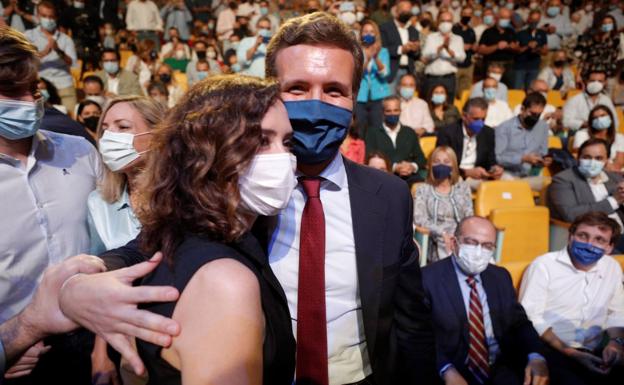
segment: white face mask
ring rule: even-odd
[[[443,34],[447,34],[447,33],[451,32],[453,26],[451,22],[441,22],[438,27],[439,31]]]
[[[277,214],[283,209],[287,207],[291,195],[297,184],[295,177],[296,163],[296,157],[290,153],[281,153],[277,154],[259,154],[254,157],[248,169],[239,179],[239,186],[241,202],[245,208],[256,214],[266,216],[272,216]]]
[[[483,249],[481,245],[475,246],[474,245],[460,244],[459,247],[459,251],[455,257],[456,262],[463,272],[469,275],[475,275],[479,274],[485,270],[492,259],[493,255],[493,251]]]
[[[133,143],[136,136],[151,134],[150,132],[139,134],[121,133],[105,130],[99,141],[99,151],[102,156],[103,161],[111,171],[116,172],[122,169],[143,154],[149,150],[144,151],[139,153],[135,148]]]
[[[488,73],[488,76],[500,82],[500,81],[502,78],[502,74],[500,73]]]
[[[340,19],[346,24],[350,26],[354,24],[357,20],[357,17],[355,13],[353,12],[344,12],[339,15]]]
[[[587,84],[586,90],[588,94],[593,95],[600,93],[603,89],[604,87],[603,83],[598,81],[592,81]]]

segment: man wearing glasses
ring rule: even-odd
[[[617,261],[609,256],[620,233],[620,225],[605,213],[594,211],[578,216],[570,227],[568,245],[562,250],[545,254],[532,262],[525,273],[520,292],[520,300],[533,324],[547,345],[547,355],[552,368],[569,368],[569,377],[560,378],[562,384],[624,384],[624,291],[622,270]]]
[[[445,384],[547,384],[549,380],[549,371],[542,353],[545,348],[517,299],[511,278],[506,270],[492,264],[496,245],[496,230],[489,220],[479,217],[467,217],[459,223],[452,244],[453,254],[449,257],[425,267],[422,272],[425,295],[431,305],[436,336],[437,366],[439,373]]]

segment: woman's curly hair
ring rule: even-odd
[[[222,75],[208,78],[194,85],[177,105],[170,110],[162,123],[155,130],[146,168],[141,178],[138,216],[142,224],[141,247],[145,252],[152,253],[160,249],[167,258],[171,258],[175,250],[183,240],[185,235],[190,233],[223,242],[231,242],[243,235],[248,227],[248,219],[240,205],[239,175],[244,172],[261,146],[262,138],[261,122],[268,109],[279,99],[279,87],[276,81],[240,75]]]

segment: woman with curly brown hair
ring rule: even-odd
[[[175,285],[182,294],[177,302],[147,305],[147,309],[175,320],[181,325],[181,332],[167,349],[137,339],[138,350],[148,369],[151,384],[207,383],[216,384],[291,384],[294,377],[295,344],[285,294],[272,272],[261,246],[249,231],[257,215],[272,216],[285,207],[296,184],[294,173],[296,162],[288,148],[292,130],[276,81],[243,76],[223,75],[209,78],[196,84],[170,112],[163,123],[155,130],[140,191],[144,192],[138,215],[143,226],[139,240],[144,252],[162,251],[168,263],[163,263],[143,281],[144,285]]]

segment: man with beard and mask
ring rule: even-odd
[[[582,128],[588,128],[588,121],[589,113],[596,105],[603,105],[609,108],[613,114],[615,127],[619,127],[619,122],[617,118],[617,114],[611,98],[603,92],[607,82],[605,71],[594,70],[589,72],[588,76],[584,80],[584,92],[577,95],[567,100],[563,108],[563,127],[573,130],[578,130]]]
[[[581,385],[612,385],[624,383],[624,294],[622,269],[619,263],[610,256],[621,235],[620,225],[603,212],[591,211],[577,217],[570,226],[568,242],[565,248],[540,256],[531,263],[524,274],[519,296],[529,318],[547,346],[546,356],[551,366],[552,384]]]
[[[434,382],[435,368],[434,338],[429,310],[424,301],[417,251],[414,246],[412,224],[412,199],[407,185],[397,177],[345,160],[338,151],[351,123],[354,105],[363,70],[363,54],[359,43],[345,24],[325,13],[314,13],[288,20],[272,39],[267,50],[267,76],[275,76],[279,80],[284,102],[294,130],[293,151],[297,158],[299,182],[286,208],[275,217],[258,217],[254,231],[267,248],[271,267],[285,291],[297,339],[297,382],[326,385],[365,384],[389,385],[401,382],[429,384]],[[103,284],[85,276],[78,280],[73,280],[65,287],[81,297],[69,296],[61,304],[66,314],[72,314],[96,329],[110,324],[111,318],[123,310],[123,305],[113,299],[95,307],[90,302],[103,289]],[[104,257],[111,268],[135,263],[147,257],[138,252],[136,242],[108,253]],[[109,280],[123,294],[132,287]]]
[[[470,25],[473,14],[473,8],[468,5],[461,9],[460,22],[454,25],[452,31],[453,33],[462,37],[466,56],[465,60],[457,65],[458,69],[456,75],[456,80],[457,84],[456,89],[456,93],[460,98],[464,90],[469,90],[473,82],[474,67],[473,60],[472,62],[476,47],[476,35],[474,30]]]
[[[383,45],[389,51],[390,57],[390,74],[388,78],[391,90],[395,90],[399,79],[406,73],[414,73],[415,67],[415,62],[420,56],[420,48],[419,33],[410,22],[412,5],[410,1],[402,0],[395,5],[395,18],[379,26]]]
[[[548,152],[548,124],[543,120],[539,120],[547,101],[541,93],[529,93],[522,102],[522,109],[520,114],[500,124],[495,130],[495,147],[497,162],[505,169],[502,179],[522,179],[528,182],[534,191],[541,191],[543,180],[541,173],[543,167],[548,167],[552,162],[552,157],[546,156]]]
[[[555,175],[549,188],[547,201],[553,218],[572,223],[576,217],[591,211],[598,211],[606,213],[622,227],[624,216],[624,211],[621,206],[624,202],[624,185],[622,176],[619,172],[608,171],[605,167],[608,162],[610,150],[608,144],[605,140],[597,138],[590,138],[581,145],[578,154],[578,165]]]
[[[492,264],[496,246],[496,228],[487,218],[472,216],[464,219],[459,223],[451,242],[453,255],[423,268],[422,273],[426,298],[432,307],[436,335],[437,365],[439,373],[445,384],[488,384],[499,385],[518,384],[547,385],[549,378],[549,370],[543,354],[545,348],[524,310],[517,300],[512,280],[508,271]]]

